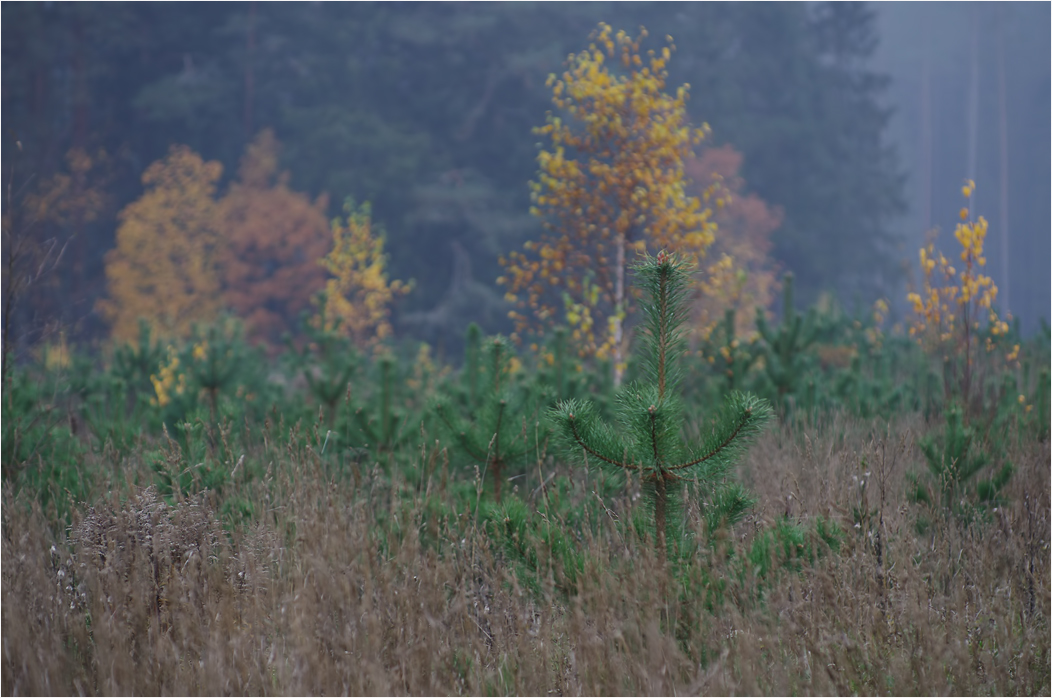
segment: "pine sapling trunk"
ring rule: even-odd
[[[212,423],[215,424],[217,416],[217,399],[218,387],[214,385],[208,387],[207,391],[209,399],[210,417]]]
[[[503,455],[501,452],[500,435],[504,413],[506,406],[506,401],[502,400],[499,405],[497,420],[492,444],[488,456],[490,473],[494,480],[494,495],[496,503],[501,503],[501,485],[503,465]]]
[[[659,558],[663,564],[666,560],[667,550],[667,541],[666,532],[667,520],[668,492],[663,472],[655,475],[656,480],[655,485],[655,499],[654,503],[656,536]]]
[[[393,362],[388,357],[384,357],[381,363],[381,430],[380,435],[381,447],[385,448],[389,447],[392,439],[391,410],[391,375],[393,371]]]

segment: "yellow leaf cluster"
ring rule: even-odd
[[[151,399],[151,403],[162,408],[168,405],[175,396],[184,394],[187,388],[185,371],[181,370],[180,361],[176,349],[172,346],[167,347],[167,360],[160,365],[158,374],[151,375],[150,379],[154,387],[155,396]]]
[[[452,369],[447,365],[438,366],[431,354],[431,346],[423,341],[419,346],[415,360],[413,361],[411,374],[406,380],[406,385],[409,389],[411,394],[415,396],[430,394],[437,383],[450,373]]]
[[[1008,332],[1008,324],[999,317],[993,307],[997,294],[997,288],[990,277],[980,272],[986,263],[983,248],[989,225],[985,218],[972,219],[969,207],[962,210],[962,221],[957,224],[955,238],[961,246],[959,269],[930,242],[919,251],[919,262],[923,277],[923,289],[908,294],[907,298],[915,314],[908,334],[934,351],[942,350],[970,352],[972,335],[985,325],[994,338]],[[970,198],[976,186],[971,180],[961,189],[966,198]],[[987,349],[992,349],[992,343],[988,343]]]
[[[321,260],[321,265],[333,276],[326,282],[323,315],[320,320],[326,330],[338,329],[361,347],[374,346],[392,333],[389,320],[390,306],[394,299],[409,292],[411,285],[398,280],[389,281],[386,271],[386,256],[383,251],[385,239],[381,233],[374,233],[369,203],[356,207],[351,201],[345,205],[346,220],[334,219],[331,226],[333,246],[328,255]]]
[[[636,39],[601,23],[588,50],[568,57],[565,73],[548,77],[556,113],[549,113],[545,125],[535,130],[550,140],[538,157],[539,179],[531,183],[532,213],[541,218],[546,232],[541,240],[500,259],[504,272],[499,281],[507,287],[517,332],[528,330],[542,332],[545,325],[562,320],[570,324],[583,354],[607,353],[620,334],[620,321],[629,309],[623,282],[625,268],[645,246],[672,250],[692,259],[703,257],[716,231],[711,210],[689,192],[689,180],[684,171],[684,161],[709,132],[709,127],[691,128],[686,111],[689,86],[684,84],[671,95],[666,92],[667,66],[673,47],[641,53],[644,29]],[[585,270],[594,271],[594,280],[585,285]],[[561,304],[557,286],[570,297]]]
[[[37,350],[38,357],[41,362],[48,371],[61,371],[69,368],[71,364],[71,350],[64,331],[59,331],[58,342],[45,342]]]
[[[219,309],[219,281],[215,265],[220,240],[217,228],[217,213],[214,192],[223,167],[217,162],[205,162],[187,146],[173,146],[166,158],[151,165],[142,176],[145,192],[142,197],[124,208],[119,215],[120,224],[116,234],[116,248],[106,255],[106,275],[110,296],[99,303],[99,311],[112,323],[114,339],[130,342],[138,335],[138,318],[146,318],[161,337],[178,338],[189,336],[193,322],[213,320]]]

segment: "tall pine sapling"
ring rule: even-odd
[[[771,414],[767,402],[749,394],[733,393],[727,397],[708,434],[700,443],[687,443],[682,436],[684,421],[684,404],[677,394],[685,345],[681,327],[688,315],[689,276],[685,262],[663,251],[656,258],[646,255],[634,268],[644,294],[642,305],[645,322],[641,339],[643,343],[643,371],[647,380],[624,387],[618,394],[615,410],[623,427],[616,430],[597,417],[591,404],[573,400],[560,402],[551,412],[559,435],[578,459],[594,463],[618,476],[637,475],[652,506],[658,554],[664,559],[671,520],[677,516],[679,496],[685,482],[694,481],[719,493],[725,488],[722,479]],[[740,510],[740,497],[713,496],[707,505]]]
[[[500,503],[502,482],[508,468],[521,464],[542,449],[547,440],[549,430],[541,418],[542,408],[549,403],[550,391],[534,380],[518,382],[510,369],[514,358],[508,340],[497,335],[484,341],[482,361],[477,360],[478,347],[469,341],[463,379],[472,389],[466,419],[453,407],[448,398],[438,397],[433,404],[434,410],[454,438],[458,447],[472,458],[485,465],[485,470],[493,482],[495,501]]]

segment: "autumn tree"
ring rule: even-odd
[[[628,261],[649,244],[697,260],[712,243],[715,226],[710,208],[690,192],[684,162],[709,129],[689,126],[686,110],[689,85],[679,86],[674,95],[666,94],[667,65],[673,48],[671,42],[658,53],[648,51],[644,60],[640,46],[646,30],[634,39],[601,23],[587,51],[569,57],[565,73],[548,77],[557,113],[548,112],[546,125],[535,130],[550,139],[550,149],[540,150],[538,181],[532,182],[532,212],[542,219],[546,233],[539,242],[527,242],[524,252],[513,252],[501,261],[506,273],[498,280],[507,287],[517,331],[542,330],[543,325],[565,318],[583,354],[613,359],[615,383],[620,383],[626,353],[624,325],[631,308],[625,282]]]
[[[346,220],[334,219],[331,226],[333,245],[331,251],[321,260],[321,264],[331,275],[319,300],[319,319],[325,330],[337,330],[348,336],[360,347],[374,346],[392,333],[389,317],[391,304],[395,298],[408,293],[412,285],[398,280],[389,281],[386,270],[387,258],[384,252],[385,237],[381,231],[375,230],[371,218],[371,207],[367,202],[358,207],[349,198],[344,205]]]
[[[693,330],[703,341],[724,317],[726,309],[735,309],[735,336],[745,336],[755,332],[755,308],[769,308],[777,286],[775,263],[771,256],[771,234],[781,225],[782,211],[771,207],[755,193],[745,192],[745,182],[739,174],[743,160],[743,155],[728,144],[717,148],[707,148],[687,162],[686,171],[703,194],[714,184],[721,193],[720,198],[724,203],[715,210],[713,219],[718,227],[708,254],[712,262],[698,282],[700,288],[694,303]]]
[[[216,261],[220,240],[217,230],[217,209],[214,192],[223,167],[217,162],[206,162],[187,146],[172,146],[167,157],[150,165],[143,175],[144,195],[121,210],[115,246],[106,256],[106,275],[110,297],[99,301],[99,310],[111,324],[113,338],[129,342],[139,334],[138,318],[145,318],[163,337],[188,337],[193,323],[213,319],[218,313],[220,301]]]
[[[219,262],[225,304],[246,321],[249,339],[276,345],[284,332],[292,328],[300,312],[308,308],[312,298],[325,284],[325,270],[319,263],[328,250],[329,229],[325,214],[327,199],[320,196],[313,204],[305,195],[289,190],[287,173],[278,174],[279,145],[271,130],[264,130],[247,148],[241,163],[238,180],[232,184],[219,205],[224,244]]]
[[[932,355],[941,357],[944,367],[944,380],[947,397],[960,400],[973,415],[983,410],[981,381],[975,381],[978,360],[983,353],[990,354],[1009,330],[1009,325],[998,313],[995,307],[999,287],[983,271],[986,261],[984,246],[989,224],[983,215],[975,219],[972,200],[976,188],[974,180],[968,180],[961,190],[967,204],[960,212],[954,235],[961,248],[957,260],[949,259],[935,247],[933,234],[927,245],[919,250],[919,261],[923,279],[922,289],[908,293],[907,299],[914,311],[909,334]],[[1017,343],[1006,356],[1009,362],[1018,361],[1019,347]]]

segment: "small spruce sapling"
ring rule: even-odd
[[[604,415],[608,412],[613,393],[612,369],[602,361],[598,361],[594,367],[588,369],[575,354],[569,345],[569,333],[565,327],[557,327],[552,331],[550,340],[537,351],[536,378],[540,383],[549,387],[553,394],[553,399],[562,400],[587,396],[595,402],[600,413]],[[630,362],[626,367],[626,371],[634,369]]]
[[[468,327],[465,339],[465,363],[462,376],[468,404],[473,405],[477,404],[479,390],[480,368],[482,336],[481,329],[478,324],[471,322]]]
[[[707,353],[714,368],[728,392],[743,388],[746,377],[758,357],[751,342],[745,342],[737,337],[735,332],[736,314],[734,308],[726,308],[723,321],[714,330],[710,338]]]
[[[754,396],[735,392],[728,396],[712,424],[711,432],[698,443],[687,443],[682,437],[685,407],[677,392],[681,378],[681,362],[685,348],[682,326],[688,314],[689,276],[686,263],[664,250],[655,257],[645,256],[633,269],[643,292],[642,370],[646,380],[626,386],[618,393],[615,410],[624,428],[615,429],[597,417],[592,404],[575,400],[562,401],[550,412],[558,434],[576,458],[590,462],[618,476],[638,476],[651,505],[658,553],[664,560],[672,521],[676,517],[681,490],[686,482],[695,481],[706,488],[722,493],[724,476],[771,414],[767,402]],[[740,508],[738,497],[713,496],[707,505]]]
[[[968,521],[976,511],[988,505],[997,503],[1013,471],[1012,463],[1006,461],[996,472],[985,479],[976,476],[990,464],[990,458],[978,442],[976,430],[965,423],[963,408],[954,404],[947,412],[945,427],[942,434],[929,436],[919,440],[918,444],[927,461],[929,476],[926,483],[913,475],[911,498],[916,502],[949,511]]]
[[[311,393],[325,407],[328,428],[333,428],[340,398],[349,399],[350,383],[360,363],[359,355],[348,337],[339,331],[338,320],[336,325],[332,328],[306,323],[306,330],[309,340],[308,347],[299,358],[305,365],[303,373]],[[314,358],[309,357],[311,353],[317,354]]]
[[[115,351],[111,371],[114,378],[122,382],[128,390],[127,406],[129,413],[134,413],[141,397],[150,397],[154,391],[150,376],[156,374],[165,356],[164,347],[153,337],[149,322],[140,318],[138,340],[137,344],[128,343],[119,345]]]
[[[479,462],[485,464],[485,469],[493,483],[495,501],[500,503],[502,482],[508,468],[521,464],[542,450],[547,441],[549,430],[541,418],[542,409],[550,402],[550,392],[535,381],[517,381],[512,374],[511,367],[514,357],[508,341],[504,337],[496,336],[485,340],[482,360],[477,357],[478,346],[469,341],[463,379],[469,387],[472,399],[467,406],[468,415],[466,420],[445,396],[438,397],[433,404],[434,411],[455,439],[457,447]]]
[[[795,395],[799,388],[798,381],[806,372],[804,364],[804,350],[816,340],[815,313],[813,308],[803,317],[796,312],[793,298],[794,276],[788,272],[783,279],[783,314],[781,322],[776,328],[770,327],[762,310],[758,308],[756,322],[757,328],[764,341],[765,347],[764,356],[766,374],[776,390],[779,400],[784,402],[789,395]]]
[[[373,366],[379,371],[378,381],[374,382],[375,389],[368,403],[355,409],[353,416],[360,434],[364,439],[364,446],[382,453],[390,453],[406,443],[419,426],[420,422],[413,417],[405,406],[400,404],[400,392],[397,385],[402,382],[398,373],[398,359],[389,351],[383,351],[375,361]]]
[[[210,420],[213,424],[217,421],[219,395],[221,391],[227,391],[234,381],[239,370],[243,368],[248,357],[244,344],[241,340],[241,329],[238,323],[228,323],[225,327],[218,324],[211,324],[203,329],[195,327],[193,345],[188,366],[193,379],[205,392],[208,398]]]

